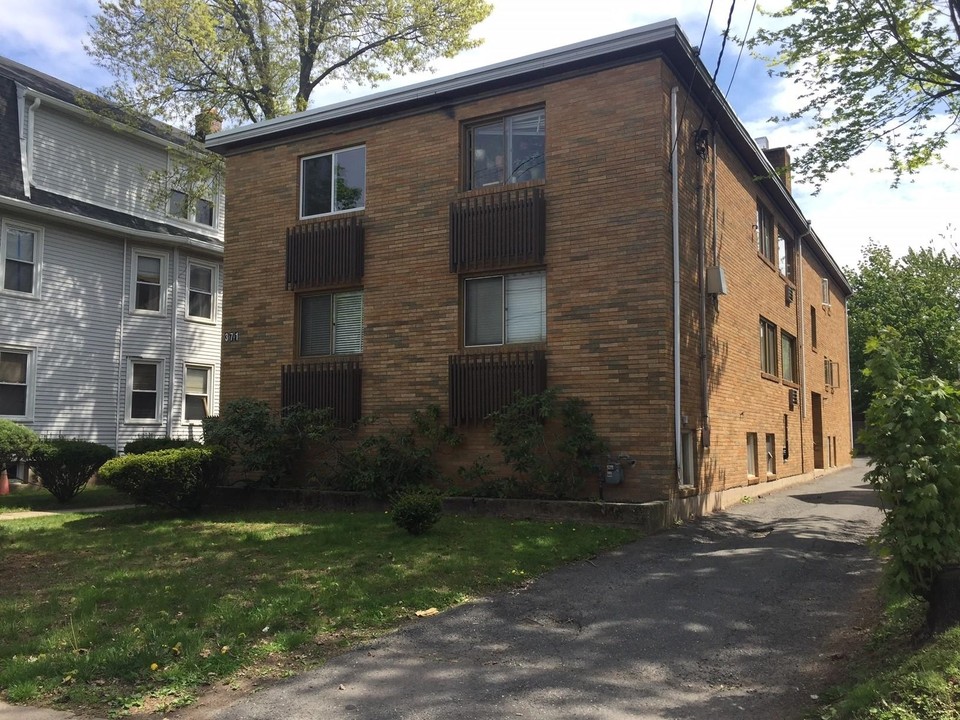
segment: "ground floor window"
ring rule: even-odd
[[[209,366],[186,365],[184,375],[184,386],[183,419],[187,422],[199,422],[210,415],[210,391],[212,384],[212,376],[213,368]]]
[[[776,449],[775,434],[766,434],[765,442],[766,448],[766,471],[767,475],[776,475]]]
[[[126,408],[128,421],[137,422],[160,422],[160,403],[161,373],[162,365],[161,361],[130,360],[128,367],[127,384],[127,399]]]
[[[694,486],[696,483],[697,473],[696,450],[696,440],[695,433],[688,431],[684,431],[681,436],[682,456],[682,468],[681,481],[684,486]]]
[[[756,477],[758,468],[757,439],[756,433],[747,433],[746,438],[747,473],[748,477]]]
[[[32,417],[34,378],[34,350],[9,347],[0,347],[0,417],[23,420]]]

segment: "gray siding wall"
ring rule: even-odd
[[[35,300],[0,291],[0,344],[34,347],[36,370],[34,417],[29,426],[42,435],[78,436],[113,446],[116,431],[117,361],[121,306],[123,253],[120,242],[55,224],[39,224],[36,219],[7,215],[7,219],[42,227],[43,234],[40,298]]]

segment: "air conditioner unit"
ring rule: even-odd
[[[795,290],[792,286],[788,285],[785,288],[785,303],[788,307],[793,303],[795,296]]]

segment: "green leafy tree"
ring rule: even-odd
[[[878,336],[885,327],[896,327],[901,335],[899,361],[904,370],[922,377],[936,375],[945,379],[957,379],[960,372],[960,257],[930,248],[911,250],[902,258],[894,259],[888,248],[872,243],[865,248],[863,257],[856,269],[845,269],[853,290],[848,302],[850,358],[853,388],[853,409],[856,414],[864,414],[875,392],[875,380],[863,372],[867,362],[867,347],[870,339]]]
[[[764,47],[776,75],[796,82],[800,89],[800,108],[775,122],[811,118],[818,128],[816,142],[805,146],[792,165],[795,173],[820,187],[826,177],[875,144],[885,147],[896,185],[902,176],[943,160],[942,152],[960,127],[960,0],[792,0],[784,9],[767,15],[775,20],[770,27],[759,31],[750,43],[755,50]]]
[[[470,29],[488,15],[492,7],[483,0],[99,0],[99,13],[94,19],[87,52],[118,79],[108,93],[112,99],[149,115],[182,122],[203,109],[217,109],[226,121],[259,121],[307,109],[312,92],[325,82],[357,82],[375,84],[393,75],[426,69],[436,57],[450,57],[479,43],[469,38]]]

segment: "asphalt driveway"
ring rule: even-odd
[[[557,570],[513,592],[496,595],[418,622],[330,661],[324,667],[247,696],[224,708],[197,706],[185,716],[229,720],[319,720],[355,718],[365,720],[474,720],[509,717],[702,720],[799,717],[819,689],[833,633],[856,622],[858,600],[877,578],[879,564],[864,545],[882,520],[871,489],[863,483],[863,464],[791,489],[741,504],[724,513],[637,542],[612,553]]]

